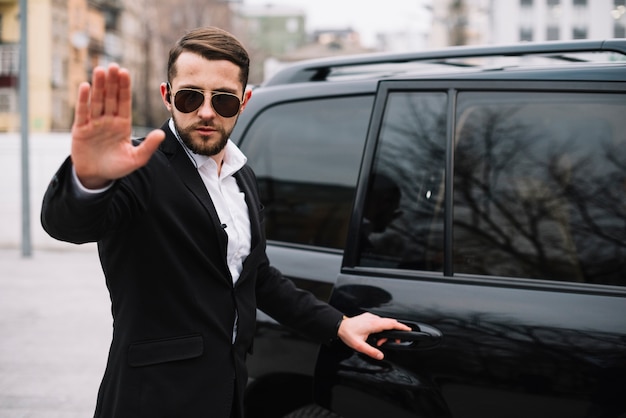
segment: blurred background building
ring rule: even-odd
[[[158,92],[159,84],[165,80],[167,54],[174,41],[189,29],[199,26],[215,25],[230,31],[240,38],[249,50],[252,60],[250,83],[258,84],[284,64],[302,59],[377,51],[400,51],[436,48],[453,45],[502,44],[532,41],[626,38],[626,0],[405,0],[419,4],[416,13],[423,23],[377,33],[375,46],[363,46],[359,32],[349,27],[326,27],[307,30],[307,15],[303,8],[287,6],[289,0],[269,0],[264,4],[249,4],[242,0],[28,0],[28,74],[21,74],[19,68],[19,0],[0,0],[0,132],[19,131],[18,77],[28,76],[30,129],[35,132],[68,131],[71,126],[78,83],[89,79],[94,66],[116,62],[129,69],[133,78],[133,120],[138,127],[159,126],[167,115]]]

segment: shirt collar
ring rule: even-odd
[[[234,142],[229,139],[225,149],[224,157],[221,174],[222,177],[233,174],[242,168],[247,163],[247,158],[240,149],[236,146]],[[184,143],[180,137],[178,132],[175,126],[173,118],[170,118],[168,125],[170,129],[174,134],[176,138],[194,164],[196,168],[200,167],[208,162],[215,164],[214,160],[210,157],[205,155],[197,154],[190,150]]]

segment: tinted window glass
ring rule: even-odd
[[[262,202],[265,207],[266,233],[269,240],[334,248],[343,248],[357,179],[374,96],[358,96],[286,103],[271,108],[260,114],[248,131],[243,149],[258,177]]]
[[[622,95],[561,93],[467,93],[459,94],[458,104],[454,183],[454,272],[616,285],[626,285],[626,131],[622,122],[626,111],[626,98]]]
[[[359,264],[363,266],[378,266],[396,268],[442,271],[443,255],[443,227],[446,115],[447,97],[445,93],[403,93],[389,94],[379,137],[362,219]]]

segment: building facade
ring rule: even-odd
[[[541,41],[622,38],[626,35],[626,0],[501,0],[493,2],[494,43],[509,43],[529,41]]]
[[[142,31],[134,29],[144,22],[136,8],[142,7],[144,0],[126,0],[132,7],[126,7],[121,0],[27,0],[28,46],[29,130],[35,132],[68,131],[72,123],[78,85],[83,81],[89,80],[94,66],[106,65],[110,62],[119,62],[137,75],[145,66],[145,54],[141,54],[142,46],[137,38]],[[20,21],[19,0],[0,0],[0,132],[10,132],[19,130],[20,121],[19,108],[19,79],[22,75],[19,68],[20,36]],[[142,81],[139,77],[139,87]]]
[[[626,0],[443,0],[433,1],[433,25],[430,41],[431,47],[441,47],[450,45],[509,44],[520,42],[538,42],[562,40],[626,38]]]
[[[19,9],[17,0],[0,0],[0,131],[14,131],[19,129],[19,121],[16,117],[18,111],[19,59]]]
[[[267,71],[263,63],[274,61],[288,61],[338,53],[368,52],[359,48],[359,34],[348,31],[349,38],[336,36],[345,28],[330,29],[317,38],[306,31],[306,15],[303,9],[273,5],[247,5],[243,0],[170,0],[166,2],[152,2],[148,0],[27,0],[28,40],[29,128],[35,132],[69,131],[73,118],[77,89],[80,82],[90,79],[93,68],[115,62],[129,69],[133,80],[133,121],[140,126],[157,126],[167,115],[158,91],[159,85],[166,77],[167,52],[174,41],[189,29],[205,25],[215,25],[230,31],[240,38],[249,50],[252,60],[250,83],[262,83]],[[419,0],[419,17],[433,20],[431,26],[426,22],[409,31],[400,30],[379,35],[382,50],[428,49],[454,45],[509,44],[518,42],[583,39],[602,39],[626,37],[626,0]],[[0,0],[0,131],[19,131],[19,77],[20,19],[19,0]],[[333,42],[323,43],[328,35],[334,35]]]
[[[270,4],[264,5],[254,5],[236,4],[234,13],[235,31],[241,38],[251,55],[250,84],[257,84],[262,82],[266,75],[264,64],[268,59],[282,56],[290,53],[302,47],[308,42],[305,24],[306,18],[304,10],[296,7],[279,6]]]

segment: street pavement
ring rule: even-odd
[[[59,250],[33,250],[32,256],[24,258],[18,248],[0,248],[0,418],[83,418],[93,416],[98,387],[105,366],[112,330],[109,299],[94,244],[90,244]]]

